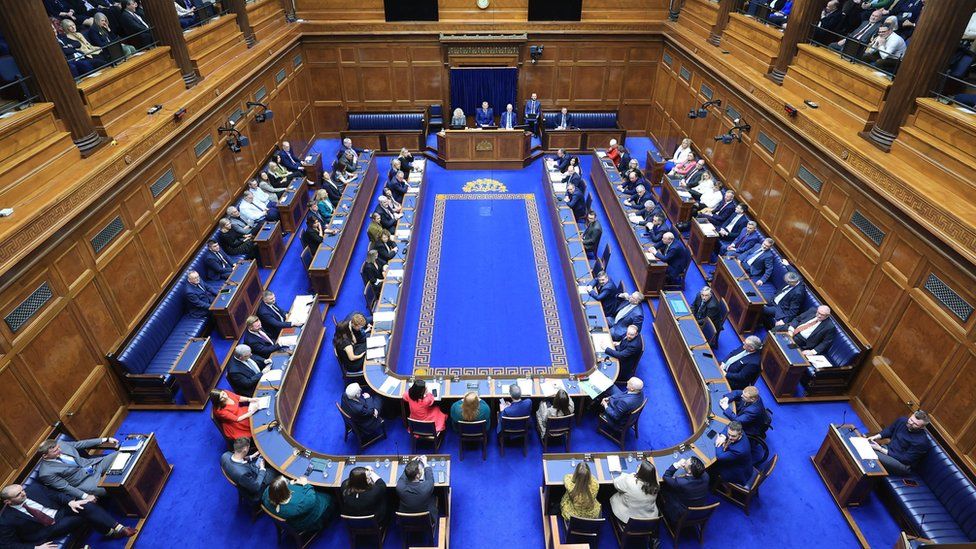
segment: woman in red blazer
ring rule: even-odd
[[[426,383],[421,379],[417,379],[403,397],[407,403],[409,408],[409,417],[421,421],[433,421],[437,432],[445,431],[446,426],[446,415],[436,404],[434,395],[427,392]]]

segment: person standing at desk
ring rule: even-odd
[[[427,457],[422,455],[418,458],[411,460],[404,469],[404,473],[397,482],[396,491],[400,502],[399,511],[405,513],[421,513],[426,511],[430,514],[432,521],[436,524],[438,517],[437,499],[434,493],[435,484],[433,468],[427,464]]]
[[[504,129],[514,129],[518,123],[517,118],[517,114],[513,110],[513,105],[509,103],[506,107],[506,111],[501,114],[500,119],[499,126]]]
[[[568,111],[567,107],[563,107],[560,112],[560,113],[556,118],[556,130],[564,130],[572,128],[572,118]]]
[[[529,100],[526,101],[524,109],[524,119],[526,124],[529,125],[534,134],[538,134],[538,122],[541,106],[536,93],[532,93]]]
[[[480,108],[476,108],[476,124],[481,127],[490,126],[494,126],[494,115],[493,108],[490,107],[488,101],[483,101]]]
[[[928,414],[921,410],[917,410],[907,418],[899,418],[879,433],[867,438],[872,446],[876,451],[879,460],[888,472],[898,475],[909,475],[911,471],[925,456],[929,450],[929,445],[925,431],[925,427],[929,422]],[[878,443],[879,439],[889,439],[888,444],[883,445]]]
[[[453,112],[450,124],[450,128],[466,128],[466,118],[464,113],[461,108],[456,108]]]
[[[606,347],[604,350],[605,354],[618,360],[620,368],[618,375],[620,379],[633,377],[636,372],[637,365],[643,353],[643,344],[642,340],[639,336],[639,330],[634,324],[627,327],[626,335],[618,342],[614,343],[612,347]]]
[[[602,227],[597,219],[594,211],[590,210],[586,215],[586,225],[582,237],[582,242],[586,253],[596,255],[602,236]]]

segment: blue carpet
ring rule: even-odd
[[[856,541],[808,458],[819,448],[828,422],[858,421],[847,403],[777,405],[761,381],[761,394],[774,413],[775,425],[769,436],[771,451],[779,454],[780,462],[747,516],[729,504],[721,505],[705,534],[705,547],[731,543],[744,546],[789,547],[857,547]],[[138,547],[202,547],[217,544],[242,544],[249,547],[275,546],[274,526],[264,517],[253,523],[237,506],[235,490],[222,478],[217,459],[224,445],[209,418],[209,409],[199,412],[130,412],[118,433],[156,431],[163,454],[176,467],[139,539]],[[459,464],[457,439],[449,435],[441,451],[455,456],[452,472],[453,507],[451,529],[453,544],[473,548],[508,546],[542,547],[538,489],[542,482],[541,448],[533,436],[527,458],[510,449],[502,459],[493,440],[485,463],[470,449]],[[642,336],[647,346],[637,372],[645,381],[650,405],[640,420],[641,441],[629,441],[628,449],[663,448],[687,438],[690,428],[673,380],[653,334],[650,310],[646,309]],[[333,405],[344,387],[328,344],[332,337],[332,322],[327,322],[327,334],[295,426],[295,438],[314,450],[352,454],[353,446],[342,441],[342,427]],[[429,192],[457,192],[458,184],[481,176],[503,180],[511,192],[536,192],[542,178],[539,162],[521,171],[448,172],[432,166],[428,178]],[[295,295],[309,292],[308,279],[301,266],[298,246],[292,244],[270,284],[281,303],[290,303]],[[872,546],[893,547],[898,531],[896,524],[874,497],[869,504],[853,513]],[[604,240],[611,246],[610,275],[632,290],[634,286],[597,195],[593,205],[604,228]],[[613,451],[613,443],[595,433],[595,420],[588,416],[572,435],[574,451]],[[330,313],[340,317],[363,307],[362,288],[358,276],[348,276]],[[410,444],[399,421],[388,422],[389,438],[370,448],[368,454],[406,452]],[[553,279],[561,281],[561,264],[554,254],[554,237],[547,215],[542,216],[542,226]],[[313,547],[340,547],[349,545],[344,527],[335,524]],[[740,340],[728,323],[720,336],[719,354],[727,354]],[[688,273],[686,296],[692,297],[705,281],[694,267]],[[339,149],[337,140],[317,141],[314,148],[329,158]],[[350,264],[360,266],[365,256],[365,227]],[[215,338],[217,353],[223,359],[230,343]],[[607,528],[600,547],[616,547],[612,534]],[[123,547],[93,536],[91,542],[96,547]],[[385,546],[398,547],[401,543],[394,527]],[[417,230],[429,230],[429,208]],[[566,337],[568,354],[578,357],[580,351],[568,348],[572,337]],[[628,138],[627,144],[633,151],[642,141]],[[582,157],[584,173],[589,174],[589,157]],[[502,284],[493,280],[490,287],[497,290]],[[468,317],[481,314],[482,305]],[[507,234],[524,241],[518,232]],[[567,294],[557,287],[556,296]]]

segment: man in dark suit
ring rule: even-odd
[[[187,283],[184,290],[184,300],[187,315],[196,318],[207,318],[209,315],[209,307],[217,296],[217,292],[203,284],[200,276],[197,271],[190,271],[187,275]]]
[[[428,512],[436,525],[438,518],[437,500],[434,493],[435,482],[433,468],[427,465],[427,456],[422,456],[412,460],[405,466],[403,475],[397,481],[396,490],[400,503],[399,511],[406,513],[417,513]]]
[[[354,147],[351,138],[343,138],[342,145],[336,156],[337,160],[339,160],[351,154],[353,164],[358,163],[359,154],[365,151]]]
[[[227,369],[227,379],[236,394],[248,397],[253,395],[263,373],[269,370],[270,360],[252,355],[251,349],[248,345],[242,344],[235,347],[234,355]]]
[[[268,473],[263,459],[258,456],[258,452],[250,453],[251,446],[249,438],[241,437],[234,440],[233,451],[225,451],[220,458],[220,464],[223,471],[252,502],[260,501],[262,495],[274,476]]]
[[[617,189],[625,194],[632,195],[636,194],[638,187],[642,187],[647,188],[646,180],[639,174],[631,170],[628,174],[624,182],[616,187]]]
[[[843,39],[829,44],[829,48],[836,50],[855,57],[860,57],[874,36],[881,25],[884,17],[883,10],[877,9],[870,13],[869,18],[863,22]]]
[[[629,327],[634,325],[639,332],[644,321],[642,305],[644,298],[642,292],[636,291],[630,294],[622,294],[618,297],[625,299],[618,307],[610,324],[610,333],[613,341],[620,341],[626,334]]]
[[[277,339],[283,329],[292,327],[297,325],[289,321],[289,313],[281,309],[276,303],[276,296],[272,291],[268,290],[263,293],[262,300],[256,311],[256,315],[260,322],[265,332],[274,339]]]
[[[617,167],[619,173],[623,174],[630,168],[630,164],[632,157],[624,146],[619,146],[618,149],[620,153],[620,159]]]
[[[618,292],[618,288],[612,282],[606,272],[601,271],[595,278],[595,283],[587,293],[592,297],[600,302],[605,316],[609,318],[615,314],[621,302]]]
[[[402,170],[396,172],[393,178],[388,181],[385,188],[391,192],[393,200],[402,204],[403,198],[409,189],[405,174]]]
[[[727,426],[726,433],[717,435],[715,439],[716,461],[711,465],[712,481],[716,483],[722,481],[743,485],[747,484],[752,475],[753,465],[751,454],[751,445],[749,439],[744,435],[741,423],[734,421]]]
[[[691,309],[699,325],[703,326],[706,319],[710,319],[716,331],[721,331],[721,316],[722,314],[719,299],[713,295],[712,289],[708,286],[704,286],[698,294],[692,304]]]
[[[568,169],[570,164],[571,158],[570,156],[566,154],[565,149],[559,148],[557,151],[555,159],[556,164],[555,165],[560,172],[565,173]]]
[[[805,297],[805,286],[802,282],[800,275],[791,270],[784,275],[785,284],[764,307],[763,313],[765,326],[769,329],[791,323],[799,313]]]
[[[533,133],[538,134],[538,121],[541,110],[541,104],[538,99],[537,94],[532,93],[529,100],[526,101],[524,111],[524,119],[527,125],[529,125]]]
[[[617,379],[631,378],[635,375],[638,363],[643,353],[643,344],[642,339],[639,335],[639,330],[636,326],[632,325],[627,328],[626,334],[620,341],[615,343],[613,347],[606,347],[604,350],[605,354],[618,360],[620,368]]]
[[[829,0],[822,11],[818,22],[812,36],[812,40],[822,44],[828,44],[835,41],[836,33],[842,30],[842,26],[844,22],[844,14],[841,10],[839,0]]]
[[[132,36],[132,40],[136,43],[139,48],[146,47],[152,44],[154,39],[148,24],[141,14],[137,12],[137,0],[122,0],[123,9],[119,17],[122,32],[125,37]]]
[[[644,399],[643,392],[643,381],[636,377],[632,377],[627,380],[626,391],[621,390],[616,386],[611,386],[610,390],[611,394],[600,401],[604,409],[602,416],[610,425],[621,428],[627,420],[630,414],[640,406]]]
[[[556,129],[568,129],[572,128],[572,116],[568,113],[568,109],[566,107],[562,107],[561,111],[555,118]]]
[[[109,19],[105,13],[98,12],[93,15],[93,23],[85,35],[90,44],[103,50],[103,55],[107,61],[112,62],[119,60],[126,54],[135,53],[135,48],[127,45],[119,44],[119,36],[111,30]]]
[[[379,417],[379,412],[382,402],[377,399],[372,398],[367,394],[363,392],[359,383],[352,382],[347,386],[341,400],[340,407],[349,416],[350,420],[361,432],[363,442],[371,440],[383,434],[383,419]]]
[[[647,201],[654,204],[654,199],[651,193],[649,192],[644,184],[635,184],[634,193],[631,197],[624,201],[624,205],[629,208],[639,210],[645,210]]]
[[[210,240],[207,244],[208,249],[203,258],[204,262],[206,277],[207,281],[216,282],[221,285],[230,275],[233,271],[234,267],[234,262],[220,248],[219,243],[215,240]]]
[[[722,225],[716,227],[719,235],[719,246],[727,245],[734,241],[745,228],[749,220],[746,214],[748,207],[744,204],[740,203],[735,207],[733,215]]]
[[[521,389],[517,383],[512,383],[509,387],[509,393],[510,399],[501,399],[499,403],[499,417],[511,418],[528,417],[532,417],[532,400],[522,398],[522,393]],[[501,419],[497,423],[497,431],[501,433],[502,425]]]
[[[774,272],[775,258],[772,249],[774,245],[774,240],[770,238],[766,238],[759,244],[738,253],[739,259],[743,268],[763,294],[767,298],[771,297],[773,290],[771,286],[766,284]]]
[[[750,385],[754,385],[760,374],[760,350],[762,345],[761,340],[755,336],[747,336],[741,346],[729,353],[720,364],[720,368],[724,371],[727,382],[733,390],[741,390]]]
[[[744,229],[730,242],[719,242],[719,251],[720,255],[730,255],[742,250],[746,250],[760,243],[762,239],[757,229],[757,223],[754,221],[748,221]]]
[[[588,254],[597,254],[600,241],[602,237],[602,228],[596,217],[595,211],[590,210],[586,215],[586,226],[582,235],[582,241],[584,248]]]
[[[283,141],[281,144],[276,156],[278,164],[295,173],[304,173],[304,167],[301,162],[292,151],[289,141]]]
[[[742,424],[744,433],[748,436],[755,436],[764,439],[767,429],[766,410],[756,386],[749,385],[741,390],[734,390],[724,395],[720,401],[720,405],[723,410],[723,414],[731,421],[737,421]]]
[[[663,235],[671,231],[665,222],[665,214],[658,212],[653,214],[650,221],[646,226],[646,230],[644,234],[649,237],[651,242],[655,247],[662,242]]]
[[[380,224],[382,228],[392,233],[394,232],[398,220],[401,214],[396,213],[392,208],[388,197],[384,196],[380,196],[378,199],[378,203],[373,212],[380,214]]]
[[[480,126],[494,126],[494,115],[493,108],[490,107],[488,101],[483,101],[481,107],[476,108],[476,124]]]
[[[566,202],[572,211],[577,222],[584,220],[586,217],[586,207],[584,193],[579,191],[576,186],[570,183],[566,188],[566,195],[563,200]]]
[[[571,172],[562,178],[562,183],[571,183],[576,186],[577,189],[583,192],[587,191],[586,190],[586,182],[582,175],[574,171]]]
[[[668,521],[673,523],[690,507],[704,506],[708,504],[709,496],[709,476],[700,458],[694,456],[674,462],[664,473],[662,492],[663,499],[661,511]]]
[[[787,332],[804,356],[823,355],[830,349],[836,334],[836,326],[830,317],[831,311],[825,304],[808,310],[794,319],[789,325]]]
[[[683,244],[675,238],[674,234],[670,232],[666,232],[662,237],[661,243],[654,255],[660,260],[668,264],[666,276],[669,281],[676,282],[682,279],[690,263],[690,254]]]
[[[99,486],[99,481],[103,473],[110,468],[118,452],[114,452],[90,458],[82,456],[79,451],[95,447],[104,444],[117,445],[118,441],[113,437],[73,441],[58,441],[51,439],[42,442],[38,449],[41,456],[38,468],[38,479],[46,486],[77,499],[85,499],[91,496],[102,496],[106,494],[105,489]]]
[[[336,163],[336,172],[342,174],[354,174],[357,170],[357,163],[355,150],[350,148],[351,149],[344,149],[340,151],[340,155]]]
[[[724,195],[723,201],[710,211],[708,209],[701,211],[706,220],[717,227],[722,226],[735,212],[736,203],[734,199],[735,191],[727,190]]]
[[[250,316],[245,320],[246,330],[242,336],[241,342],[250,347],[254,355],[261,357],[268,358],[275,352],[286,352],[291,354],[292,350],[288,347],[277,344],[264,330],[260,319],[256,316]]]
[[[500,115],[499,127],[505,129],[514,129],[517,124],[518,126],[517,114],[514,112],[512,104],[508,104],[505,111]]]
[[[4,487],[0,492],[0,499],[3,503],[3,510],[0,514],[0,546],[18,549],[58,547],[52,542],[87,524],[112,539],[130,537],[136,534],[136,529],[122,526],[104,509],[96,504],[94,496],[86,498],[75,498],[68,494],[49,489],[38,483],[27,485],[12,484]]]

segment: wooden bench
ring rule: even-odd
[[[80,152],[73,144],[70,133],[64,130],[54,113],[53,103],[37,103],[0,121],[0,182],[0,206],[13,207],[28,201],[39,192],[50,192],[45,184],[69,171],[72,166],[81,160]]]
[[[247,49],[243,34],[237,24],[236,17],[233,13],[223,15],[212,20],[201,26],[192,29],[184,33],[190,58],[198,74],[205,78],[226,63],[228,57],[242,53]]]
[[[898,155],[908,154],[917,156],[919,166],[931,163],[947,173],[945,177],[939,177],[940,185],[944,185],[955,189],[957,193],[965,195],[972,193],[975,186],[973,176],[976,171],[976,113],[958,106],[943,104],[933,98],[918,98],[916,102],[915,112],[901,129],[900,133],[892,145],[892,153]]]
[[[275,33],[277,29],[285,25],[286,22],[284,12],[280,0],[257,0],[256,2],[248,3],[246,7],[250,24],[258,41],[262,40]]]
[[[727,27],[722,36],[722,47],[730,51],[732,56],[760,74],[765,75],[772,67],[778,53],[783,34],[781,30],[764,24],[753,18],[740,13],[732,13]]]

